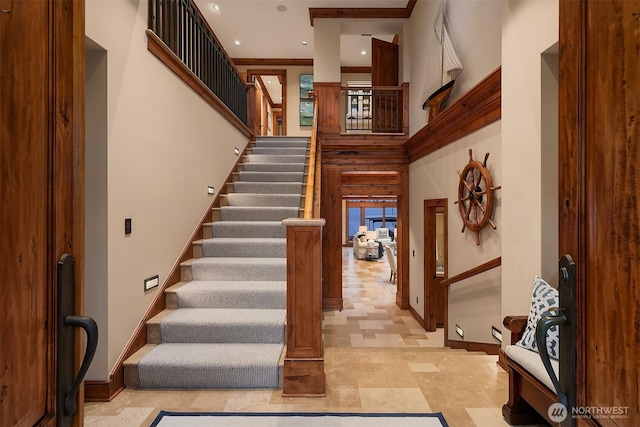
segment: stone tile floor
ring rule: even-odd
[[[343,248],[343,282],[344,310],[324,312],[325,364],[327,396],[322,398],[283,398],[280,390],[205,390],[183,391],[146,391],[125,389],[110,403],[87,403],[85,407],[85,425],[105,427],[118,426],[148,426],[160,410],[189,411],[313,412],[442,412],[450,426],[488,427],[509,425],[501,417],[501,406],[507,401],[507,374],[496,364],[497,356],[443,348],[443,329],[427,334],[408,311],[399,309],[395,303],[395,286],[388,281],[390,272],[387,260],[367,261],[354,259],[351,248]]]

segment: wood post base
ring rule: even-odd
[[[285,358],[284,365],[283,397],[322,397],[326,396],[325,387],[324,358],[308,359],[297,359]]]

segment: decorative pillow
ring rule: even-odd
[[[536,334],[537,324],[539,320],[545,312],[553,309],[557,309],[559,300],[558,291],[538,276],[535,276],[531,301],[531,307],[527,322],[526,328],[521,338],[515,345],[537,352]],[[558,359],[559,355],[559,337],[558,326],[554,326],[549,329],[547,336],[547,347],[548,353],[551,358]]]

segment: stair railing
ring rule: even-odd
[[[318,124],[317,120],[318,114],[318,102],[316,97],[314,97],[314,107],[313,114],[312,133],[310,143],[310,147],[307,182],[306,182],[304,211],[303,218],[308,219],[316,218],[319,216],[320,194],[320,150],[318,150],[317,142]]]
[[[471,277],[494,268],[501,265],[501,256],[494,259],[478,266],[461,273],[450,278],[445,279],[441,281],[441,286],[446,287],[450,286],[455,283]]]
[[[148,27],[183,63],[242,123],[247,124],[247,86],[243,79],[200,11],[192,0],[149,0],[148,17]]]

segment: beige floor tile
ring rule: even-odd
[[[443,348],[445,331],[426,332],[409,312],[399,309],[395,302],[394,286],[388,283],[389,267],[385,260],[374,262],[354,260],[352,250],[344,248],[344,310],[324,311],[323,333],[325,350],[326,398],[283,398],[280,390],[235,390],[143,391],[126,389],[110,403],[88,403],[85,407],[85,425],[99,427],[148,425],[160,410],[194,411],[305,412],[442,412],[451,427],[481,427],[502,426],[501,407],[507,400],[507,374],[496,365],[496,356]]]
[[[363,410],[373,412],[431,412],[431,409],[424,396],[419,388],[361,388],[359,391]]]

